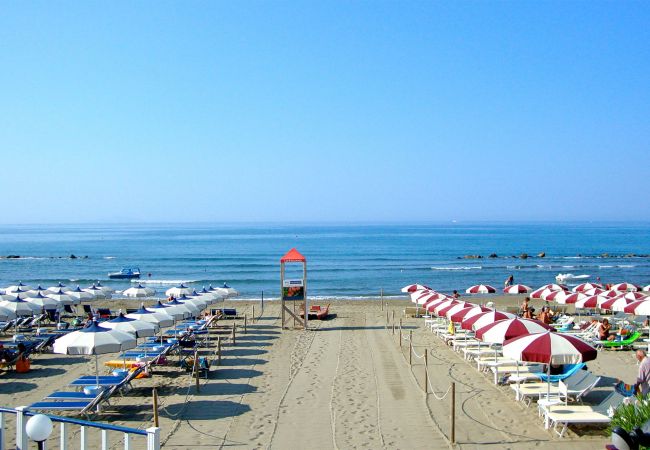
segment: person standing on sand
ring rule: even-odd
[[[506,280],[504,284],[504,288],[507,288],[513,285],[514,281],[514,276],[512,275],[510,275]]]
[[[454,290],[452,294],[452,297],[455,299],[460,298],[460,295],[457,290]]]
[[[527,295],[527,297],[525,297],[523,302],[522,303],[520,308],[520,312],[522,316],[527,312],[529,308],[529,303],[530,299]]]
[[[637,392],[639,392],[644,396],[650,392],[650,360],[647,356],[645,350],[636,350],[636,360],[640,363],[638,375],[637,380],[635,385]]]

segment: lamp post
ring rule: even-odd
[[[53,427],[51,419],[46,415],[42,414],[38,414],[28,419],[26,426],[26,432],[29,438],[37,443],[39,450],[46,450],[46,441],[52,432]]]

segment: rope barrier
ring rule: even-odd
[[[412,352],[415,357],[419,359],[423,359],[425,356],[424,354],[420,355],[418,355],[414,348],[412,348]],[[425,352],[426,354],[426,349]]]
[[[431,391],[431,393],[434,397],[435,399],[440,401],[444,400],[451,390],[451,384],[445,393],[440,397],[435,393],[435,391],[430,382],[430,378],[428,376],[427,378],[429,387]]]

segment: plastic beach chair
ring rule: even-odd
[[[613,392],[601,402],[596,406],[578,405],[561,405],[550,407],[547,413],[549,421],[553,424],[553,428],[560,437],[563,437],[568,426],[572,424],[609,424],[611,421],[610,413],[623,403],[624,397],[617,392]],[[561,431],[557,429],[558,425],[562,425]]]
[[[550,376],[545,373],[540,372],[534,373],[541,381],[546,382],[550,380],[552,382],[557,382],[565,379],[569,377],[579,370],[583,369],[585,366],[584,362],[578,364],[564,365],[562,374],[550,375]]]

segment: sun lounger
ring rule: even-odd
[[[571,399],[578,401],[588,394],[600,382],[601,378],[596,376],[588,371],[579,371],[562,382],[566,387],[563,393],[567,399]],[[516,399],[524,401],[529,406],[533,398],[543,398],[549,394],[558,398],[562,390],[558,384],[551,384],[549,391],[548,383],[538,382],[540,383],[530,383],[519,385],[511,385],[516,393]]]
[[[96,407],[99,412],[99,404],[109,396],[109,391],[102,391],[96,395],[93,399],[89,400],[51,401],[44,401],[33,403],[27,407],[28,410],[37,411],[78,411],[79,415],[84,415],[88,417],[92,414]]]
[[[641,333],[637,331],[633,333],[624,340],[604,341],[594,341],[594,345],[598,348],[611,349],[623,349],[631,347],[641,336]]]
[[[494,376],[494,383],[497,384],[499,383],[499,375],[512,374],[517,375],[517,372],[520,377],[525,374],[532,374],[537,371],[539,371],[539,365],[499,365],[498,363],[492,366],[489,366]]]
[[[558,434],[559,437],[563,437],[567,429],[568,425],[579,424],[608,424],[611,422],[610,411],[614,410],[623,403],[624,397],[617,392],[613,392],[599,404],[594,406],[578,405],[561,405],[549,407],[547,414],[548,419],[553,426],[554,431]],[[562,424],[561,430],[556,429]]]
[[[579,364],[565,365],[561,374],[551,375],[550,376],[545,373],[541,372],[535,374],[541,381],[545,382],[549,380],[549,378],[551,382],[557,382],[565,379],[569,377],[579,370],[583,369],[585,366],[584,362]]]

